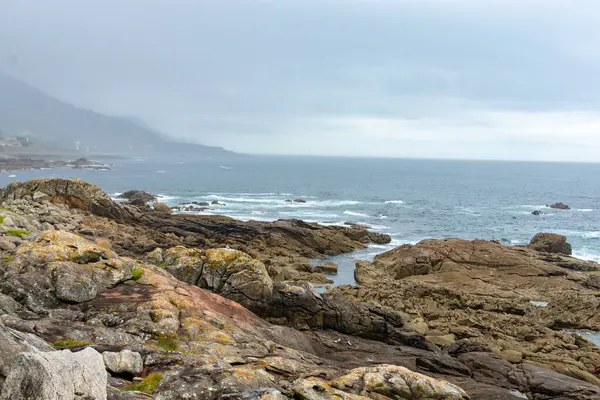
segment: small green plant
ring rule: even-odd
[[[132,279],[136,281],[140,279],[142,276],[144,272],[143,269],[139,268],[136,268],[132,270]]]
[[[24,229],[10,229],[6,231],[6,234],[12,236],[16,236],[20,238],[22,238],[30,233],[26,230]]]
[[[12,261],[13,259],[11,255],[6,255],[2,257],[2,261],[8,263]]]
[[[164,350],[167,351],[176,351],[178,348],[178,342],[176,339],[167,337],[159,337],[158,340],[158,346]]]
[[[54,343],[54,347],[59,348],[71,347],[76,346],[84,346],[92,344],[90,343],[92,342],[82,341],[78,341],[70,339],[66,339],[61,341],[57,341]]]
[[[0,224],[3,224],[5,217],[6,216],[0,216]]]
[[[162,378],[163,374],[158,372],[156,373],[152,373],[142,381],[136,384],[131,385],[125,387],[120,390],[124,391],[136,391],[148,394],[152,394],[157,386],[160,382]]]

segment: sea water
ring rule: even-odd
[[[336,284],[352,283],[355,260],[369,260],[378,254],[402,244],[415,243],[426,238],[458,238],[498,240],[507,245],[525,244],[538,232],[554,232],[568,236],[576,257],[600,261],[600,164],[507,162],[303,157],[246,157],[214,160],[152,160],[118,161],[111,171],[82,170],[64,168],[45,170],[21,171],[0,174],[0,187],[14,180],[26,180],[38,177],[79,177],[96,184],[112,195],[131,189],[139,189],[159,194],[162,201],[172,206],[193,201],[218,201],[225,204],[198,213],[227,215],[238,219],[266,221],[293,218],[333,225],[355,222],[367,225],[372,230],[390,235],[393,241],[388,245],[373,245],[367,249],[333,258],[341,267],[334,279]],[[559,201],[569,204],[572,209],[567,211],[550,209],[545,205]],[[287,202],[298,198],[305,199],[305,203]],[[535,209],[543,212],[538,216],[532,214]]]

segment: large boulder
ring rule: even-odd
[[[570,209],[569,205],[560,202],[549,205],[546,206],[553,209],[568,210]]]
[[[176,277],[184,282],[204,288],[244,303],[248,300],[259,301],[270,298],[273,290],[273,283],[263,263],[240,251],[224,248],[211,249],[207,250],[190,249],[179,246],[162,252],[163,262],[159,264]],[[157,254],[152,254],[156,259]]]
[[[172,212],[171,208],[167,205],[163,203],[156,201],[153,206],[154,210],[161,213],[167,214],[171,214]]]
[[[8,377],[12,364],[19,354],[27,352],[46,352],[54,350],[41,339],[33,334],[21,332],[10,328],[1,323],[0,324],[0,377]]]
[[[54,352],[38,353],[21,353],[14,362],[0,394],[0,400],[14,400],[18,399],[39,400],[105,400],[107,396],[107,375],[101,355],[95,349],[87,348],[77,353],[73,353],[67,350]]]
[[[135,215],[130,209],[116,203],[104,192],[95,185],[86,182],[80,179],[43,178],[24,182],[13,182],[0,191],[0,202],[7,202],[22,199],[33,201],[34,197],[51,203],[60,204],[64,204],[72,208],[90,212],[96,215],[111,218],[120,221],[131,221],[136,219]]]
[[[154,201],[158,198],[156,195],[144,191],[138,190],[129,190],[117,196],[120,199],[125,199],[129,201],[129,202],[140,201],[143,203],[146,203]]]
[[[532,239],[528,246],[529,247],[537,251],[549,253],[555,253],[567,255],[572,255],[572,249],[571,245],[567,241],[567,237],[565,236],[552,233],[537,233]]]
[[[413,400],[414,399],[447,400],[468,400],[469,396],[464,390],[457,386],[445,381],[432,378],[409,370],[403,367],[391,365],[378,365],[378,366],[358,368],[350,371],[344,375],[328,381],[321,378],[314,377],[298,381],[292,389],[300,398],[312,400],[335,398],[346,398],[355,400],[372,398]]]
[[[256,300],[269,298],[272,294],[273,283],[263,264],[244,253],[236,250],[220,248],[206,250],[204,260],[202,275],[199,286],[211,289],[217,293],[221,293],[227,296],[230,294],[240,293],[249,298]]]
[[[94,299],[100,292],[132,278],[136,263],[132,260],[118,257],[114,252],[72,233],[61,231],[43,231],[33,240],[25,242],[18,247],[8,262],[4,262],[0,271],[0,291],[20,300],[27,299],[25,306],[36,313],[45,308],[57,306],[60,302],[71,303],[83,303]]]
[[[120,352],[108,352],[101,353],[107,370],[113,375],[136,376],[140,375],[143,371],[143,361],[140,353],[129,350],[124,350]]]

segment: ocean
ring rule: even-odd
[[[278,219],[295,218],[327,224],[362,223],[376,231],[389,234],[393,240],[389,246],[375,245],[365,250],[333,258],[340,266],[340,273],[334,278],[336,284],[353,283],[354,262],[359,259],[372,259],[375,255],[402,244],[415,243],[426,238],[458,238],[498,240],[508,245],[527,244],[536,232],[553,232],[567,235],[577,257],[600,261],[600,164],[384,159],[248,156],[227,160],[171,161],[118,161],[111,171],[82,170],[66,168],[0,173],[0,187],[14,180],[26,180],[38,177],[78,177],[96,184],[112,196],[130,189],[140,189],[159,194],[163,202],[173,205],[195,201],[221,201],[225,206],[214,206],[204,214],[221,214],[244,220],[272,221]],[[560,201],[569,204],[572,209],[567,211],[550,209],[544,205]],[[305,199],[306,203],[285,202],[298,198]],[[542,216],[531,215],[534,210],[542,211]]]

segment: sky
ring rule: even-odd
[[[7,72],[71,104],[107,114],[138,117],[160,131],[176,137],[246,153],[372,156],[390,157],[600,161],[600,3],[596,0],[253,0],[0,0],[0,69]]]

